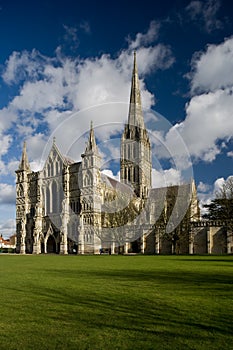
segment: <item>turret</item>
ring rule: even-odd
[[[80,250],[81,254],[84,250],[84,245],[87,252],[93,253],[93,245],[95,250],[94,253],[97,253],[99,250],[98,244],[100,246],[99,232],[101,225],[101,210],[102,200],[100,179],[101,179],[100,169],[101,163],[101,157],[98,150],[94,133],[93,124],[91,123],[89,136],[85,151],[82,155],[82,165],[81,169],[82,173],[81,200],[81,208],[82,206],[81,215],[81,232],[80,237],[81,243]]]
[[[16,183],[16,224],[17,242],[16,251],[19,253],[25,253],[26,245],[25,241],[26,235],[27,215],[30,211],[29,204],[29,184],[28,175],[31,171],[28,159],[26,148],[26,142],[24,142],[21,160],[19,166],[18,170],[16,172],[16,178],[17,176]]]
[[[99,153],[95,138],[93,126],[92,122],[91,121],[90,131],[88,140],[84,154],[82,154],[82,187],[98,186],[98,184],[100,180],[100,175],[101,157]]]

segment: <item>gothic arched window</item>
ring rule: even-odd
[[[58,192],[57,185],[55,181],[53,181],[52,186],[52,207],[53,213],[57,213],[58,209]]]
[[[131,159],[130,148],[130,144],[127,145],[128,153],[128,158],[126,159],[130,160]]]
[[[77,180],[75,175],[73,173],[70,177],[70,190],[73,190],[77,188]]]
[[[46,195],[45,201],[46,205],[46,214],[49,214],[50,212],[50,191],[49,187],[47,187],[45,192],[46,192],[45,196]]]
[[[47,176],[50,177],[51,175],[51,167],[49,163],[47,166]]]
[[[132,180],[131,179],[131,170],[132,169],[128,168],[128,181]]]
[[[60,165],[58,161],[56,163],[56,175],[59,175],[60,171]]]

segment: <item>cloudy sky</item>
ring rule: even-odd
[[[137,50],[137,59],[145,118],[153,149],[153,185],[157,187],[173,183],[181,183],[194,175],[201,203],[213,196],[214,192],[233,172],[233,6],[228,0],[186,1],[181,0],[157,2],[144,0],[139,6],[132,1],[97,1],[30,1],[0,1],[0,198],[0,233],[7,237],[15,231],[15,171],[19,164],[23,141],[27,141],[28,152],[33,170],[41,169],[54,135],[61,152],[78,161],[83,150],[90,121],[93,120],[97,138],[103,157],[103,169],[110,166],[112,174],[117,177],[119,158],[119,136],[127,117],[133,56],[133,51]]]

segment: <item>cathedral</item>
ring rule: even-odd
[[[198,221],[200,216],[195,184],[193,180],[186,184],[161,188],[152,188],[152,159],[150,139],[144,122],[136,60],[136,53],[134,59],[128,119],[121,138],[120,163],[120,182],[101,172],[101,157],[96,141],[93,124],[91,124],[86,146],[79,162],[75,162],[62,155],[54,139],[50,152],[42,170],[37,172],[31,170],[27,155],[26,143],[24,143],[21,161],[16,172],[16,226],[17,242],[16,249],[17,253],[25,254],[56,253],[63,254],[74,253],[78,254],[123,253],[159,254],[182,253],[195,253],[192,239],[193,223]]]

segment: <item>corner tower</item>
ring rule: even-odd
[[[128,122],[125,126],[121,141],[121,167],[120,171],[121,181],[132,185],[136,195],[141,198],[146,198],[148,194],[148,191],[151,187],[151,174],[152,170],[151,149],[149,137],[145,127],[142,109],[140,89],[139,82],[136,59],[136,52],[134,52],[134,61],[131,86],[130,103],[129,107]]]
[[[16,249],[17,253],[25,254],[26,250],[26,233],[27,217],[30,210],[29,195],[29,181],[28,176],[31,172],[26,149],[26,142],[24,142],[23,150],[21,159],[18,170],[16,172],[16,230],[17,240]]]
[[[80,198],[81,204],[81,217],[80,240],[80,247],[79,249],[80,253],[84,253],[84,251],[90,253],[98,253],[99,251],[100,245],[98,233],[99,233],[101,225],[101,206],[102,202],[101,187],[101,177],[100,173],[101,161],[101,157],[98,150],[94,133],[93,124],[91,123],[90,131],[88,140],[84,154],[80,155],[82,156],[81,175],[82,179],[81,186],[81,194]]]

